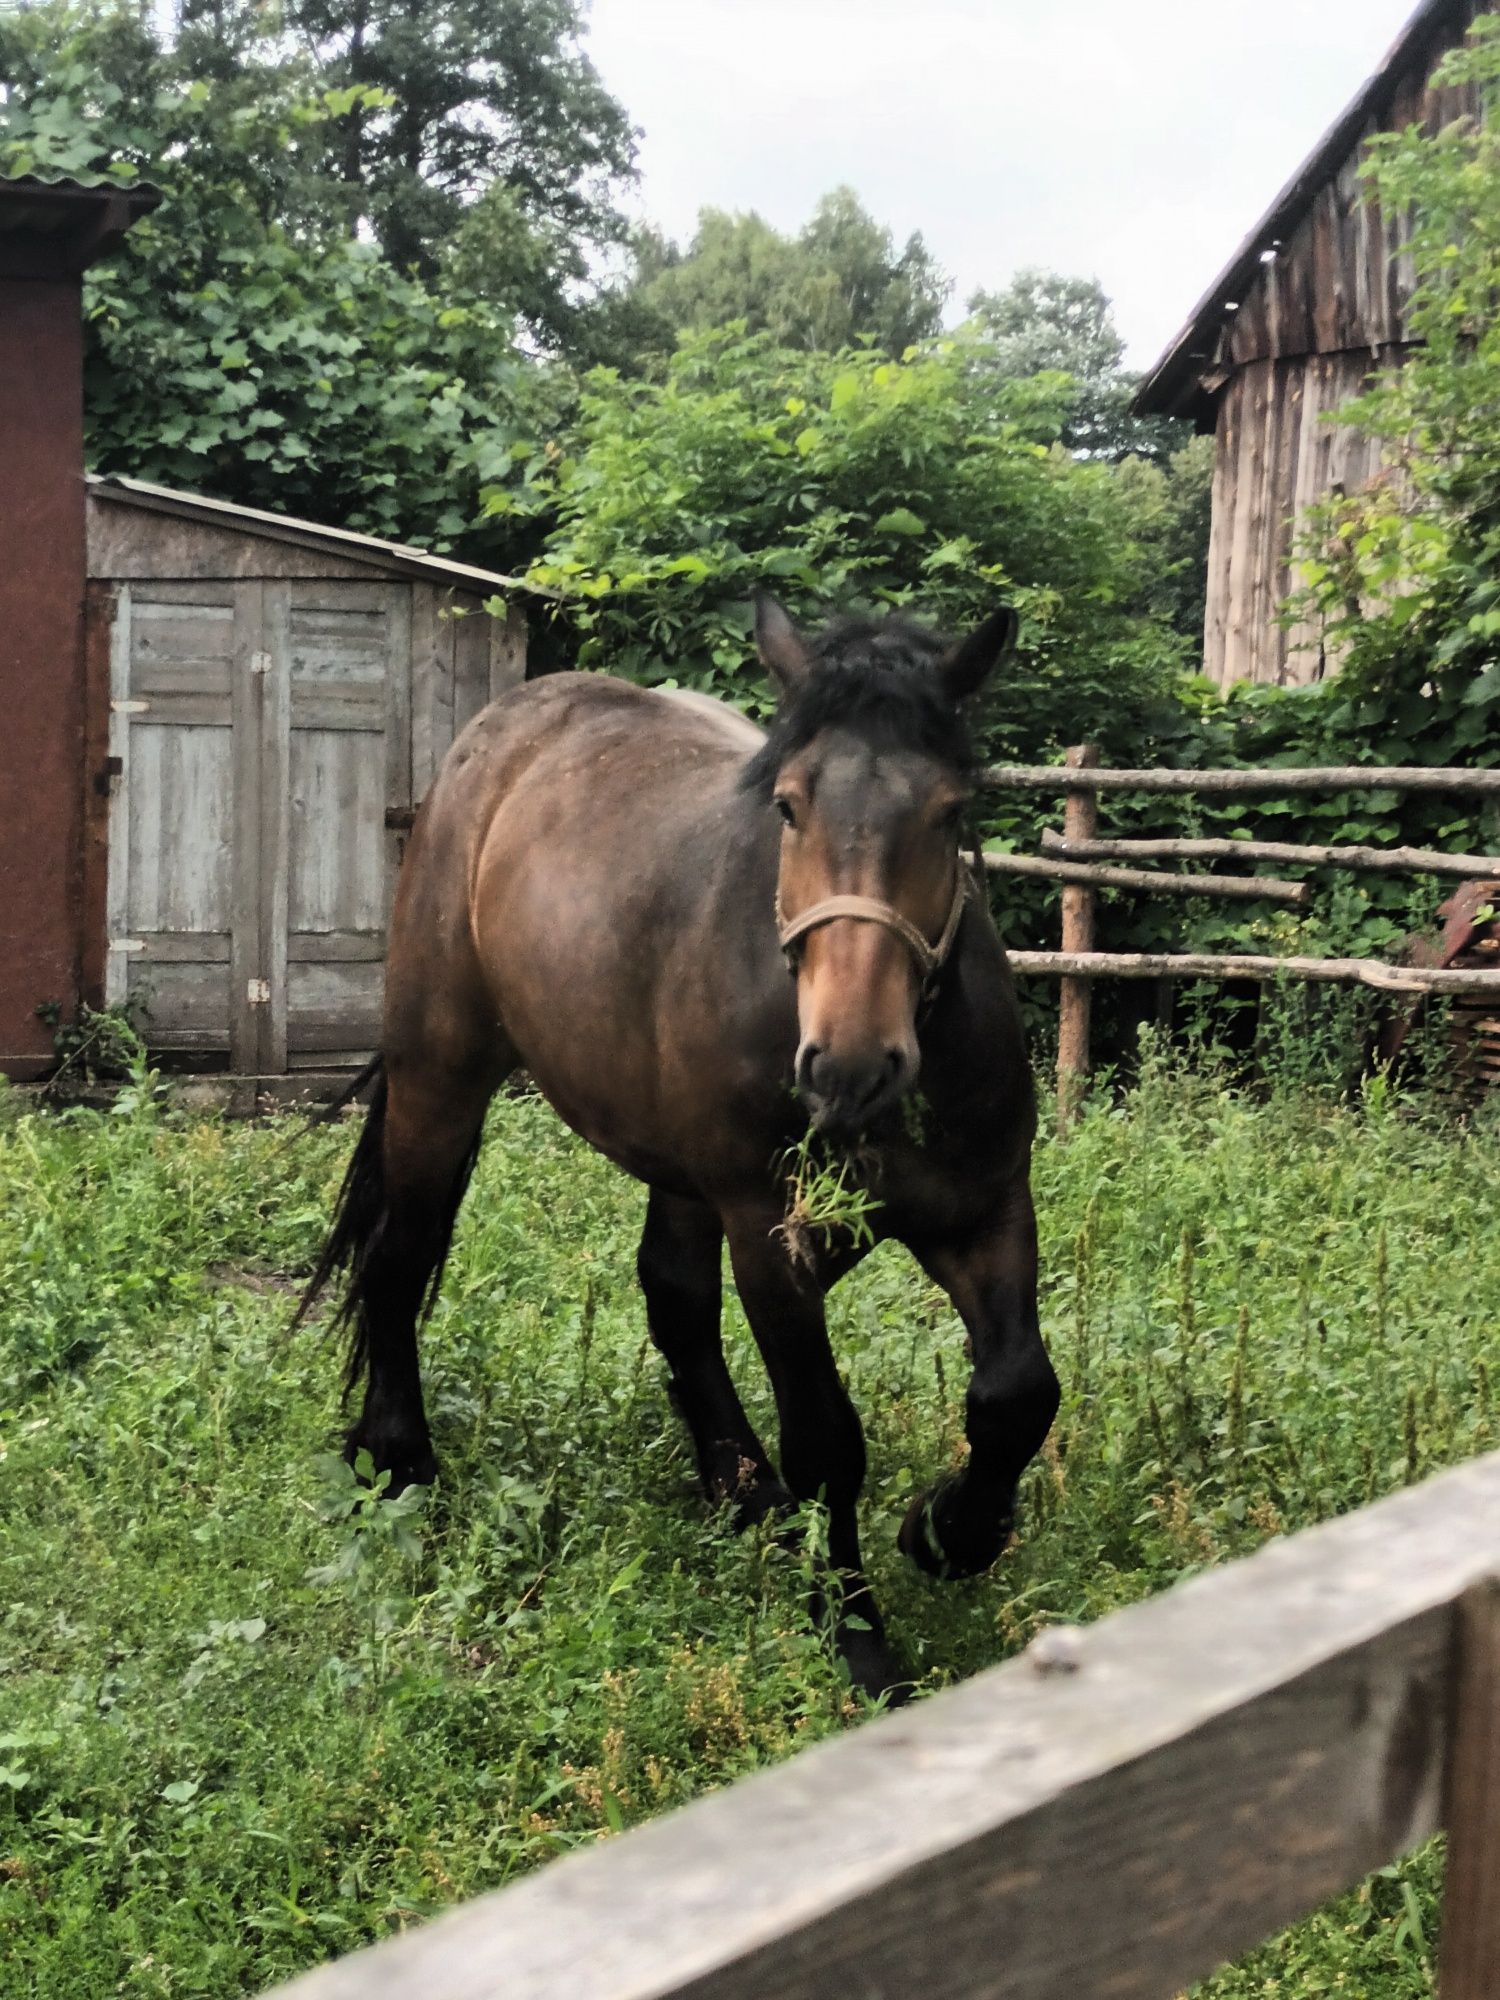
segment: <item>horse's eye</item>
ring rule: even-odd
[[[956,801],[943,809],[938,818],[937,825],[941,831],[950,831],[959,826],[963,815],[964,801]]]
[[[795,826],[795,816],[793,807],[789,799],[782,795],[777,795],[773,801],[782,819],[789,826]]]

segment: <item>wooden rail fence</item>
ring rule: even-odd
[[[1500,1452],[1079,1629],[1046,1631],[1025,1655],[646,1826],[572,1856],[410,1934],[309,1974],[281,1991],[288,2000],[852,2000],[1164,2000],[1446,1827],[1450,1841],[1441,1953],[1441,2000],[1493,2000],[1500,1987]]]
[[[1123,954],[1094,950],[1095,889],[1112,888],[1159,894],[1306,904],[1308,884],[1258,875],[1203,875],[1098,864],[1120,860],[1231,860],[1370,871],[1430,873],[1473,880],[1500,876],[1500,856],[1448,854],[1433,850],[1210,839],[1099,839],[1097,798],[1108,791],[1184,795],[1335,793],[1354,790],[1464,794],[1500,799],[1500,769],[1373,766],[1187,770],[1125,770],[1100,766],[1094,745],[1069,748],[1063,766],[989,768],[982,777],[986,789],[1055,792],[1065,795],[1063,830],[1046,829],[1038,857],[988,851],[981,857],[989,873],[1045,877],[1063,882],[1060,951],[1009,951],[1016,973],[1061,977],[1058,1065],[1058,1122],[1064,1131],[1078,1106],[1090,1068],[1091,981],[1098,978],[1302,980],[1360,984],[1405,995],[1494,993],[1500,1009],[1500,970],[1394,966],[1370,959],[1187,953]]]

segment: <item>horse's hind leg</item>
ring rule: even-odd
[[[747,1522],[790,1500],[747,1416],[728,1370],[722,1347],[720,1257],[723,1233],[717,1214],[703,1202],[651,1190],[637,1263],[652,1339],[670,1367],[670,1392],[690,1432],[705,1492],[711,1500],[734,1502],[740,1522]]]
[[[422,1394],[417,1341],[418,1326],[435,1293],[477,1149],[485,1111],[496,1081],[494,1069],[450,1071],[420,1059],[392,1062],[360,1143],[366,1181],[359,1241],[351,1247],[347,1309],[352,1334],[348,1380],[350,1390],[365,1378],[363,1408],[346,1441],[349,1458],[368,1450],[376,1471],[389,1471],[392,1495],[410,1483],[431,1483],[436,1468]],[[358,1152],[350,1181],[362,1164]]]

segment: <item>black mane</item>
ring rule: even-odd
[[[782,701],[764,744],[744,770],[742,786],[769,795],[782,764],[831,726],[851,732],[878,750],[917,750],[967,775],[976,763],[975,751],[956,704],[946,692],[937,671],[951,644],[940,634],[896,613],[880,619],[839,618],[806,642],[815,666],[804,682]]]

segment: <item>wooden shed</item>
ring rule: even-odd
[[[1287,630],[1277,623],[1278,607],[1294,586],[1292,555],[1298,517],[1337,487],[1352,492],[1379,472],[1379,450],[1351,428],[1326,421],[1379,370],[1401,363],[1411,344],[1405,317],[1412,290],[1406,217],[1383,215],[1367,196],[1359,173],[1365,145],[1374,133],[1419,123],[1432,131],[1476,107],[1472,91],[1431,88],[1431,71],[1487,8],[1481,0],[1424,0],[1377,71],[1282,190],[1199,302],[1185,327],[1145,377],[1134,402],[1138,413],[1185,416],[1216,439],[1203,670],[1221,686],[1244,679],[1295,686],[1319,678],[1329,667],[1314,630]]]
[[[458,728],[525,673],[526,625],[513,580],[410,548],[125,479],[88,480],[89,802],[85,995],[134,1010],[153,1049],[203,1067],[263,1078],[359,1063],[378,1040],[387,920],[399,858],[413,814]]]

